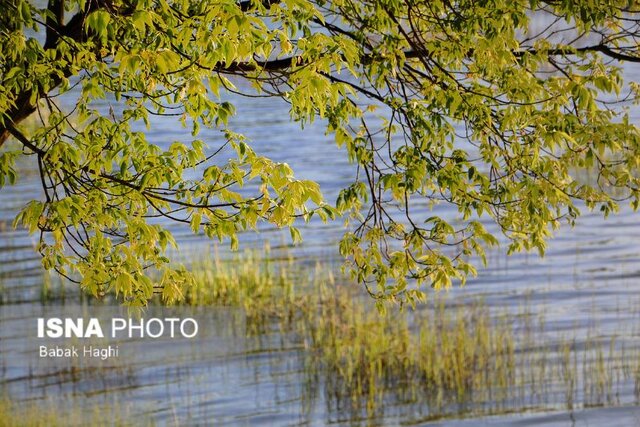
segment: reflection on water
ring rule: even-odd
[[[209,292],[221,303],[228,302],[248,288],[262,288],[255,300],[245,307],[185,306],[169,309],[151,307],[144,317],[194,317],[203,330],[195,340],[161,338],[152,340],[138,338],[101,341],[71,339],[64,341],[35,339],[35,318],[92,316],[104,320],[126,315],[121,307],[20,304],[5,306],[0,314],[2,394],[21,406],[39,413],[61,406],[76,409],[70,424],[85,424],[107,407],[125,424],[142,419],[170,425],[201,424],[215,420],[217,424],[298,424],[333,423],[343,425],[419,424],[448,418],[499,414],[512,421],[562,423],[592,407],[617,406],[619,421],[632,422],[639,413],[631,407],[640,404],[639,298],[624,302],[615,311],[619,328],[615,337],[603,336],[599,327],[588,327],[585,335],[550,328],[546,320],[526,305],[508,313],[465,298],[436,298],[416,312],[393,310],[385,316],[371,310],[371,302],[327,278],[300,290],[290,287],[296,274],[252,275],[260,266],[231,282],[209,269],[198,273],[202,289],[196,291],[204,304],[209,304],[204,293]],[[37,347],[41,345],[118,345],[120,356],[105,360],[43,360],[37,356]],[[564,410],[568,416],[553,415],[553,410]],[[540,411],[548,413],[543,418],[532,414]],[[531,414],[514,418],[513,412]],[[487,422],[504,423],[502,417]]]

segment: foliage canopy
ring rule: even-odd
[[[625,200],[638,208],[640,144],[638,129],[628,116],[627,105],[638,99],[636,83],[623,81],[622,66],[637,62],[640,18],[635,2],[615,0],[558,1],[520,0],[462,1],[434,0],[285,0],[281,1],[133,0],[0,0],[0,187],[16,181],[15,162],[20,155],[37,158],[43,193],[18,212],[15,223],[39,234],[43,265],[75,280],[96,297],[113,291],[129,304],[144,305],[154,292],[153,273],[166,303],[175,302],[193,279],[185,269],[171,265],[164,252],[175,240],[154,218],[164,217],[237,246],[237,233],[263,221],[291,228],[294,240],[299,237],[293,221],[318,215],[326,220],[342,215],[352,223],[339,245],[354,275],[375,297],[411,302],[422,297],[422,284],[443,288],[476,272],[469,259],[484,259],[484,248],[498,242],[479,220],[491,219],[508,241],[509,252],[536,249],[543,254],[546,241],[562,221],[574,222],[583,206],[610,214]],[[341,192],[335,205],[325,204],[317,183],[296,179],[288,165],[260,156],[227,119],[235,113],[227,95],[234,92],[249,96],[272,96],[290,104],[291,119],[302,124],[320,118],[358,170],[357,179]],[[152,115],[163,115],[192,129],[193,140],[162,145],[137,128]],[[221,149],[197,138],[201,127],[219,129],[235,157],[221,164],[215,157]],[[455,221],[437,214],[439,203],[455,204],[460,216]],[[427,203],[435,209],[430,219],[411,215],[415,203]],[[78,95],[71,109],[58,104],[56,97],[74,89]],[[124,107],[117,113],[99,107],[100,99],[116,100]],[[34,114],[38,124],[27,128],[23,121]],[[4,143],[12,136],[18,144]]]

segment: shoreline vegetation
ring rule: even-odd
[[[526,305],[513,312],[498,312],[479,300],[463,301],[447,299],[445,293],[436,293],[414,310],[390,306],[381,312],[376,310],[374,301],[358,292],[359,287],[346,284],[327,265],[296,262],[293,258],[273,260],[268,247],[261,251],[248,251],[223,261],[219,256],[195,261],[191,267],[196,276],[195,286],[188,289],[182,304],[201,306],[223,306],[241,308],[246,316],[246,339],[259,341],[266,335],[274,333],[297,345],[296,359],[302,373],[302,406],[310,407],[319,395],[325,401],[328,417],[375,425],[391,407],[396,412],[405,408],[415,417],[407,422],[416,423],[452,417],[473,417],[536,411],[576,410],[592,407],[637,404],[640,400],[640,348],[632,344],[637,330],[621,331],[617,337],[601,337],[594,331],[582,337],[550,331],[543,316],[532,313]],[[10,419],[21,425],[56,425],[56,414],[44,408],[39,414],[37,401],[25,405],[0,401],[0,425],[12,425]],[[43,280],[42,302],[63,303],[68,296],[62,284]],[[88,414],[101,412],[96,407]]]

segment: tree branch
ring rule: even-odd
[[[48,5],[48,10],[49,14],[46,19],[46,39],[44,47],[45,50],[53,48],[57,45],[60,34],[60,28],[63,24],[64,20],[64,0],[49,0]]]
[[[64,0],[49,0],[48,9],[51,16],[46,17],[46,36],[45,49],[55,49],[62,39],[67,38],[76,42],[83,42],[88,36],[84,28],[85,19],[92,11],[103,8],[109,9],[113,13],[127,14],[127,11],[121,11],[113,10],[108,0],[88,1],[86,10],[77,13],[63,26],[64,14]],[[292,56],[285,58],[252,62],[237,62],[224,67],[222,64],[208,69],[212,71],[228,73],[267,72],[283,72],[294,66],[304,65],[300,56]],[[5,124],[0,126],[0,148],[12,133],[11,129],[35,111],[37,100],[31,103],[33,87],[17,95],[14,103],[14,107],[0,113]],[[579,48],[553,48],[543,52],[550,56],[568,56],[586,52],[597,52],[619,61],[640,62],[640,56],[630,55],[603,43]],[[237,3],[241,10],[247,12],[251,10],[261,1],[263,6],[269,8],[280,0],[241,0]],[[430,53],[421,48],[408,50],[403,52],[406,59],[428,57]],[[360,64],[367,65],[375,61],[378,54],[374,51],[362,55]],[[513,52],[516,57],[520,57],[526,54],[537,54],[542,52],[532,49],[522,49]],[[349,32],[329,24],[325,24],[325,29],[354,37]],[[57,86],[62,79],[58,74],[52,74],[53,87]],[[65,77],[70,77],[72,73],[68,70],[62,70]],[[194,60],[194,65],[206,68],[200,65]],[[467,55],[473,56],[473,49]],[[37,98],[45,95],[41,93]]]

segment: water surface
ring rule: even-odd
[[[38,377],[28,369],[8,369],[19,348],[14,342],[31,327],[30,320],[44,310],[39,302],[43,278],[38,256],[34,251],[35,237],[10,225],[21,206],[41,193],[35,167],[29,159],[21,161],[19,183],[0,192],[0,273],[1,295],[0,356],[3,362],[1,386],[4,395],[13,400],[39,401],[56,406],[63,397],[76,405],[116,405],[124,416],[152,418],[161,424],[197,424],[213,419],[220,424],[387,424],[432,422],[436,425],[597,425],[615,420],[620,425],[637,424],[640,416],[632,389],[618,398],[621,408],[580,408],[568,413],[561,398],[524,413],[485,418],[432,421],[418,405],[391,405],[373,419],[359,419],[332,409],[320,383],[316,392],[306,389],[299,342],[289,334],[276,331],[257,337],[246,337],[242,331],[225,329],[222,316],[210,326],[235,344],[208,358],[202,358],[202,348],[189,349],[182,361],[164,357],[91,375],[87,372],[59,372]],[[544,259],[534,254],[518,254],[506,258],[503,247],[489,253],[489,267],[479,269],[478,278],[470,279],[466,287],[449,290],[451,304],[461,304],[481,296],[491,310],[518,312],[523,306],[546,319],[546,331],[549,343],[561,336],[575,336],[578,344],[588,336],[606,341],[613,337],[631,347],[640,345],[638,280],[640,276],[640,224],[637,214],[624,206],[619,214],[605,220],[597,213],[585,212],[574,229],[563,227],[551,241]],[[346,161],[346,153],[336,147],[320,121],[306,125],[304,131],[290,121],[286,104],[270,99],[232,98],[238,110],[230,128],[243,132],[259,154],[290,164],[298,178],[317,181],[330,202],[354,176],[355,168]],[[326,224],[315,222],[301,227],[304,243],[297,248],[289,248],[288,232],[264,226],[260,234],[243,233],[240,248],[261,248],[268,241],[275,255],[292,253],[298,262],[312,264],[317,259],[337,261],[337,242],[344,230],[340,221]],[[172,119],[154,118],[147,138],[161,147],[189,137],[188,130],[178,128]],[[214,251],[210,242],[176,225],[168,225],[181,245],[183,258]],[[223,142],[219,132],[205,129],[200,136],[214,150]],[[450,219],[457,214],[451,206],[440,206],[437,213]],[[163,354],[171,344],[157,347],[158,354]],[[416,215],[431,216],[423,206]],[[101,108],[117,107],[105,101]],[[72,102],[70,93],[62,102]],[[635,109],[631,119],[638,120]]]

